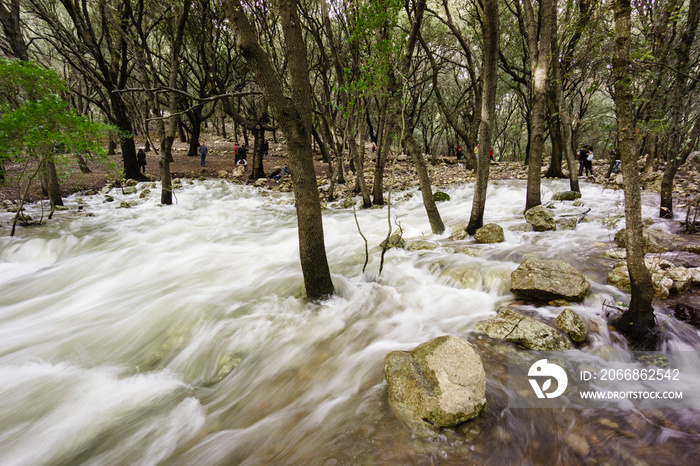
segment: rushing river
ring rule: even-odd
[[[504,358],[492,348],[493,342],[473,330],[476,323],[494,315],[498,305],[513,300],[506,277],[527,256],[567,259],[592,281],[591,293],[582,304],[571,306],[592,324],[590,344],[572,353],[586,354],[602,348],[625,350],[604,321],[604,302],[621,293],[604,281],[613,261],[601,257],[615,235],[609,224],[623,225],[623,193],[583,182],[585,208],[557,202],[558,215],[579,215],[591,208],[575,231],[530,233],[507,230],[524,221],[525,181],[496,182],[490,186],[485,220],[506,228],[506,242],[498,245],[475,245],[472,239],[449,242],[449,231],[435,240],[441,247],[430,251],[389,250],[380,276],[378,246],[387,233],[386,209],[358,211],[357,218],[370,245],[370,259],[364,275],[364,244],[357,230],[352,210],[331,208],[324,211],[325,239],[337,295],[321,304],[308,304],[304,300],[292,196],[214,180],[187,182],[176,193],[176,206],[159,207],[158,187],[144,199],[113,189],[114,202],[104,202],[105,195],[68,197],[68,209],[43,226],[18,228],[17,237],[9,238],[8,213],[1,214],[0,245],[0,465],[77,464],[432,464],[633,464],[637,459],[653,464],[692,464],[700,455],[700,419],[695,409],[638,410],[632,406],[603,410],[519,410],[507,408]],[[445,431],[435,439],[415,438],[394,416],[387,404],[382,362],[389,351],[407,349],[444,334],[463,336],[475,344],[487,371],[487,411],[475,421]],[[395,193],[392,211],[408,240],[428,236],[430,229],[418,193]],[[474,185],[457,185],[446,189],[452,200],[438,205],[447,226],[469,219]],[[474,289],[460,289],[430,267],[438,260],[476,264],[481,272]],[[700,343],[697,330],[668,318],[664,321],[668,349],[695,350]],[[564,181],[543,181],[543,202],[568,187]],[[644,217],[654,217],[658,209],[658,196],[644,197]],[[547,321],[561,309],[530,308]],[[454,253],[466,245],[482,250],[478,256]],[[117,208],[121,200],[136,200],[134,208]],[[37,218],[36,205],[28,211]]]

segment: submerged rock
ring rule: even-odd
[[[556,230],[556,223],[550,210],[540,204],[530,209],[525,212],[525,219],[532,227],[534,231],[543,231]]]
[[[437,244],[429,241],[423,240],[415,240],[407,243],[406,247],[409,251],[426,250],[433,250],[438,248]]]
[[[458,286],[467,289],[477,289],[480,279],[480,266],[476,264],[466,265],[449,266],[444,269],[440,275],[440,277],[444,277]]]
[[[565,308],[557,317],[555,321],[556,325],[567,333],[570,339],[576,343],[583,343],[587,340],[588,327],[585,322],[578,313],[569,308]]]
[[[544,260],[526,259],[511,275],[511,292],[519,297],[548,301],[558,299],[564,299],[570,301],[581,301],[590,292],[590,284],[577,269],[566,262],[558,260]]]
[[[461,240],[466,239],[467,235],[466,229],[468,225],[465,223],[459,223],[451,226],[451,230],[452,232],[449,238],[451,240]]]
[[[568,201],[574,201],[582,197],[581,193],[573,191],[566,191],[562,192],[554,193],[552,197],[552,200]]]
[[[557,224],[560,230],[575,230],[577,225],[577,219],[575,218],[560,218],[556,220],[556,224]]]
[[[503,228],[497,224],[491,223],[485,225],[477,230],[474,235],[474,239],[478,242],[488,244],[503,242],[505,240]]]
[[[384,372],[388,387],[388,401],[397,416],[413,430],[418,433],[436,432],[441,426],[453,426],[478,416],[486,404],[485,389],[485,372],[481,360],[470,343],[461,338],[450,336],[442,336],[420,345],[411,351],[393,351],[385,357]]]
[[[556,329],[544,323],[508,308],[500,310],[497,316],[492,319],[478,323],[476,328],[492,338],[512,342],[534,351],[559,351],[573,348],[570,341]]]

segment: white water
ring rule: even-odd
[[[524,222],[525,182],[496,182],[490,187],[485,222],[496,222],[506,228],[506,243],[493,246],[448,241],[449,232],[438,239],[443,246],[432,251],[389,250],[380,278],[378,247],[387,232],[386,209],[358,211],[358,219],[372,249],[366,275],[362,276],[364,246],[351,211],[332,209],[323,212],[326,244],[337,295],[318,305],[304,303],[292,197],[218,181],[192,182],[176,192],[177,205],[159,208],[156,188],[146,201],[113,189],[114,203],[103,203],[104,196],[69,197],[70,209],[41,227],[19,228],[17,237],[0,236],[0,464],[81,464],[312,464],[469,462],[497,464],[575,459],[563,438],[602,417],[628,419],[631,413],[569,412],[561,417],[510,411],[504,406],[503,365],[472,330],[477,322],[495,314],[496,305],[513,299],[503,278],[527,256],[569,260],[592,281],[592,292],[582,304],[572,306],[597,328],[586,351],[615,345],[602,316],[602,303],[620,292],[604,282],[612,261],[600,257],[610,245],[614,231],[604,228],[606,220],[622,215],[622,193],[583,183],[585,208],[557,202],[557,215],[592,210],[575,231],[528,233],[509,231],[507,227]],[[433,441],[412,438],[387,407],[382,369],[385,355],[392,350],[408,349],[443,334],[461,335],[477,343],[487,366],[489,409],[467,432],[451,431]],[[606,438],[610,445],[592,452],[600,459],[613,462],[647,445],[675,450],[697,442],[697,422],[685,413],[669,413],[674,428],[648,417],[634,440],[620,433]],[[419,197],[397,193],[391,215],[398,216],[407,240],[427,235],[430,229]],[[430,270],[436,260],[481,266],[481,276],[474,289],[460,289]],[[453,200],[438,205],[447,226],[469,218],[473,185],[447,188]],[[675,321],[669,325],[670,346],[696,350],[699,339],[696,330]],[[568,187],[564,181],[544,181],[543,201]],[[655,217],[659,198],[646,196],[643,216]],[[464,244],[483,250],[479,258],[453,252]],[[531,307],[544,318],[553,318],[561,309]],[[116,209],[122,198],[139,201],[133,209]],[[10,214],[0,214],[5,226]]]

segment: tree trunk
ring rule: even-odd
[[[676,173],[685,160],[690,151],[685,151],[685,159],[683,155],[682,139],[686,139],[682,133],[681,123],[684,113],[689,113],[691,102],[688,98],[687,83],[691,68],[690,55],[700,19],[700,1],[691,1],[688,10],[688,16],[681,35],[681,39],[675,50],[675,67],[676,71],[675,84],[671,101],[671,121],[669,131],[669,141],[667,155],[667,163],[662,180],[661,189],[660,218],[673,219],[673,184]]]
[[[382,97],[381,101],[380,116],[380,121],[377,132],[378,136],[377,149],[372,194],[373,205],[384,205],[383,190],[384,192],[383,182],[384,172],[391,146],[391,136],[389,132],[389,126],[393,125],[388,121],[391,117],[392,112],[389,109],[390,106],[388,97]]]
[[[484,0],[482,27],[482,32],[484,39],[482,65],[483,70],[482,79],[480,128],[479,129],[479,153],[477,159],[477,175],[470,219],[466,230],[471,236],[482,226],[485,209],[490,165],[490,153],[492,146],[492,133],[495,117],[496,98],[498,75],[498,56],[500,40],[500,32],[497,0]]]
[[[20,21],[20,0],[10,0],[7,2],[0,2],[0,22],[2,25],[3,31],[8,42],[13,55],[22,61],[29,61],[27,45],[23,37],[22,28]]]
[[[108,141],[107,155],[115,155],[116,151],[116,147],[117,145],[113,135],[110,135]]]
[[[125,103],[122,98],[121,94],[112,92],[110,96],[114,113],[114,120],[115,124],[121,131],[123,135],[120,138],[120,143],[124,168],[124,174],[127,179],[134,179],[140,181],[148,180],[139,170],[137,162],[135,144],[132,124],[127,112]]]
[[[537,40],[537,24],[534,19],[534,14],[529,0],[523,0],[530,39],[529,45],[531,61],[532,105],[531,111],[530,124],[531,135],[529,141],[528,164],[528,178],[525,211],[541,204],[541,171],[544,146],[544,134],[547,106],[547,97],[546,93],[550,58],[553,17],[556,11],[552,0],[544,0],[540,2],[539,40]]]
[[[60,192],[60,187],[55,164],[52,160],[42,157],[40,161],[41,167],[41,181],[42,189],[47,196],[52,206],[52,211],[55,206],[64,206]]]
[[[613,63],[614,85],[620,155],[625,199],[627,267],[629,271],[631,284],[631,300],[629,308],[615,323],[615,327],[626,337],[634,350],[655,350],[658,336],[652,301],[654,294],[651,276],[644,262],[644,248],[640,182],[636,163],[635,136],[635,123],[632,108],[633,103],[632,99],[629,55],[630,50],[631,9],[629,0],[614,0],[615,32],[615,49]]]
[[[412,134],[407,133],[404,139],[403,143],[408,153],[416,168],[423,202],[431,227],[432,233],[438,235],[444,233],[445,227],[434,200],[431,186],[431,182],[428,173],[427,166],[419,145]]]
[[[188,154],[186,154],[190,157],[198,157],[198,149],[200,145],[200,141],[202,122],[201,117],[200,119],[198,114],[190,117],[191,130],[189,143]]]
[[[161,179],[161,203],[164,205],[172,205],[172,183],[170,167],[170,163],[174,161],[172,154],[172,148],[175,136],[180,126],[180,118],[178,114],[178,95],[172,91],[168,95],[168,106],[169,114],[167,131],[165,135],[161,140],[161,156],[159,160],[159,168]],[[191,6],[191,2],[184,0],[182,10],[180,15],[170,51],[170,70],[168,82],[171,89],[176,89],[180,63],[180,53],[182,46],[185,27]]]
[[[311,147],[313,113],[308,61],[298,14],[298,0],[282,0],[278,3],[284,40],[285,55],[288,59],[288,67],[286,72],[294,99],[288,99],[284,92],[282,83],[273,67],[268,54],[263,50],[239,0],[225,0],[226,10],[243,57],[254,72],[265,97],[287,138],[291,173],[296,204],[301,266],[307,297],[312,300],[322,299],[332,294],[334,290],[327,259],[323,231],[322,215]]]
[[[321,153],[322,160],[324,163],[331,164],[331,158],[328,152],[327,146],[324,141],[316,130],[317,129],[313,129],[312,134],[314,140],[318,146],[318,148]]]
[[[364,144],[364,130],[360,130],[360,143],[358,146],[356,139],[355,131],[359,123],[358,117],[354,117],[352,124],[354,129],[351,133],[351,136],[348,140],[351,159],[352,159],[356,175],[355,192],[360,192],[363,202],[363,208],[369,208],[372,206],[371,199],[364,175],[364,153],[365,149]]]
[[[562,169],[563,153],[565,149],[563,141],[561,115],[559,114],[555,96],[550,96],[547,100],[547,105],[549,110],[547,114],[547,119],[550,132],[552,147],[552,151],[549,168],[545,174],[546,178],[565,178]]]
[[[91,171],[87,164],[86,160],[85,159],[82,155],[83,154],[76,153],[74,156],[78,165],[78,166],[82,173],[91,173]]]
[[[254,139],[252,167],[251,173],[249,176],[249,180],[256,180],[260,178],[265,178],[265,175],[263,161],[263,147],[265,134],[265,130],[261,123],[259,124],[252,130]]]

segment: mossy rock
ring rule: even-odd
[[[450,200],[450,195],[446,193],[441,191],[437,191],[433,194],[433,198],[435,202],[451,201]]]
[[[405,240],[401,237],[400,233],[395,233],[383,241],[379,246],[383,249],[387,249],[396,248],[403,249],[405,246]]]
[[[573,191],[566,191],[562,192],[554,193],[551,200],[570,201],[574,201],[582,197],[581,193]]]

